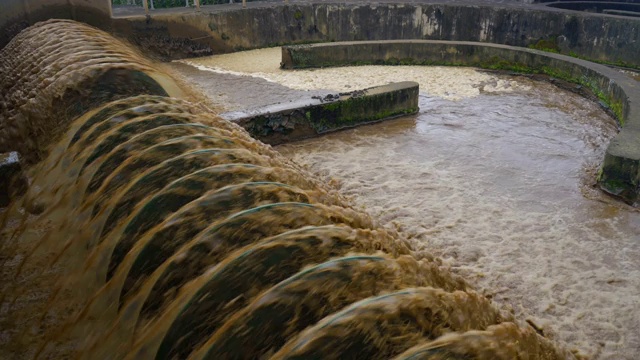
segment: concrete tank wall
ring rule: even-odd
[[[542,40],[556,44],[562,53],[606,62],[640,66],[640,21],[636,19],[567,11],[537,5],[515,4],[508,5],[422,4],[383,4],[329,3],[278,5],[272,3],[253,6],[246,9],[231,9],[205,8],[199,13],[158,14],[147,20],[143,16],[118,19],[114,29],[140,45],[165,49],[172,46],[182,49],[180,53],[161,55],[169,58],[190,55],[183,52],[185,44],[194,49],[192,56],[246,49],[295,43],[344,41],[416,39],[433,40],[475,41],[526,47]]]
[[[0,49],[21,30],[36,22],[51,18],[75,19],[124,36],[163,59],[169,59],[296,43],[342,41],[412,39],[437,40],[475,41],[526,47],[543,40],[547,44],[556,44],[561,53],[582,57],[592,60],[640,67],[640,19],[576,12],[523,3],[484,4],[472,5],[459,3],[445,4],[422,4],[304,3],[287,5],[273,2],[254,3],[247,9],[225,6],[203,8],[201,12],[159,12],[147,18],[143,15],[112,19],[111,0],[4,0],[0,20]]]
[[[105,29],[109,28],[111,21],[111,0],[2,0],[2,11],[0,11],[0,49],[4,47],[14,36],[27,27],[40,21],[54,18],[67,19],[72,19]]]

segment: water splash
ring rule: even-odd
[[[49,20],[35,25],[18,34],[0,53],[0,110],[0,152],[19,151],[30,161],[34,161],[44,154],[47,147],[66,128],[69,121],[102,103],[139,94],[171,95],[180,96],[180,90],[170,84],[172,80],[134,50],[107,34],[89,26],[66,20]]]
[[[451,334],[443,336],[439,339],[430,343],[422,344],[412,348],[394,358],[394,360],[428,360],[463,359],[473,358],[482,360],[486,359],[507,360],[526,357],[543,360],[556,358],[560,355],[549,341],[540,338],[532,328],[520,328],[511,322],[506,322],[499,325],[491,326],[486,331],[471,331],[460,334]]]

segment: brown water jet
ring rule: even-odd
[[[566,355],[561,353],[547,340],[542,337],[532,328],[521,328],[513,323],[507,322],[492,326],[483,331],[471,331],[464,333],[454,333],[446,335],[435,341],[416,346],[397,356],[393,360],[460,360],[464,359],[493,360],[510,360],[519,358],[544,360],[549,359],[555,359]]]
[[[452,331],[465,331],[473,329],[483,329],[490,325],[500,323],[503,319],[486,298],[472,292],[447,292],[429,287],[404,289],[396,292],[365,299],[355,303],[336,313],[326,317],[288,341],[271,359],[305,359],[325,357],[338,358],[348,358],[387,359],[425,340],[433,339]]]
[[[33,26],[22,32],[0,51],[0,63],[2,67],[0,82],[2,93],[0,100],[0,152],[16,150],[23,154],[31,163],[44,154],[49,144],[56,140],[69,121],[96,106],[116,99],[142,94],[148,94],[181,96],[178,90],[167,93],[162,85],[168,78],[134,50],[107,34],[94,28],[71,21],[59,20],[49,20]],[[178,86],[167,86],[177,90]]]
[[[466,284],[451,278],[443,278],[437,266],[427,261],[418,261],[412,256],[404,256],[394,259],[382,256],[351,256],[328,261],[302,271],[276,285],[256,298],[251,303],[228,320],[196,353],[195,358],[223,356],[227,358],[251,358],[275,352],[290,338],[325,317],[340,310],[349,304],[387,292],[392,292],[406,288],[422,286],[436,286],[447,291],[466,290]],[[160,352],[166,354],[161,345]],[[173,333],[174,339],[179,333]]]

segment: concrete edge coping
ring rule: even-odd
[[[283,46],[281,67],[285,69],[381,64],[469,66],[490,69],[500,69],[522,72],[542,73],[568,81],[587,86],[613,110],[622,126],[621,131],[611,141],[607,148],[598,179],[600,187],[606,192],[620,198],[627,203],[637,205],[640,200],[640,82],[610,67],[574,57],[532,49],[497,44],[473,42],[432,40],[383,40],[322,43]]]

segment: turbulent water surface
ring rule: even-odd
[[[328,92],[358,89],[394,81],[412,80],[421,83],[420,114],[278,147],[282,153],[341,184],[342,191],[389,226],[398,228],[410,235],[416,247],[442,256],[455,272],[462,274],[488,295],[549,336],[564,342],[584,355],[604,359],[633,359],[640,351],[640,227],[640,213],[608,199],[593,188],[596,170],[609,139],[617,132],[614,122],[595,104],[552,85],[518,77],[489,74],[466,68],[368,66],[284,72],[278,69],[279,49],[267,49],[175,63],[172,67],[205,92],[211,101],[229,110],[252,108]]]
[[[15,359],[166,359],[269,359],[365,358],[370,360],[468,357],[480,360],[509,360],[525,356],[541,360],[575,359],[567,351],[540,334],[539,326],[519,320],[450,272],[452,260],[445,262],[434,256],[425,236],[407,229],[412,239],[394,230],[403,226],[382,215],[383,225],[337,191],[337,183],[328,182],[254,138],[238,125],[218,117],[200,91],[193,91],[150,62],[138,69],[126,45],[120,43],[118,65],[103,62],[111,52],[98,46],[81,61],[59,38],[82,44],[118,42],[105,33],[75,22],[50,20],[23,31],[0,51],[0,63],[9,64],[0,75],[0,88],[9,88],[6,111],[0,111],[0,124],[13,123],[1,135],[10,149],[50,119],[41,116],[24,128],[24,116],[58,112],[57,133],[43,132],[46,141],[31,144],[42,158],[26,169],[29,189],[0,212],[0,358]],[[302,90],[276,84],[273,80],[191,69],[195,82],[223,96],[230,89],[246,106],[310,95]],[[519,91],[518,83],[466,70],[461,73],[468,86],[444,95],[459,99],[489,91]],[[326,87],[321,71],[304,81]],[[68,103],[57,101],[60,93],[77,108],[68,113]],[[52,45],[44,52],[32,52],[41,43]],[[16,71],[11,65],[15,59],[25,59]]]

